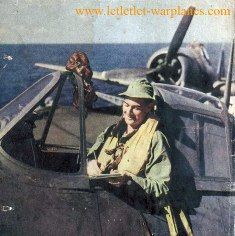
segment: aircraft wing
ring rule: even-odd
[[[67,71],[65,67],[63,66],[50,64],[44,63],[35,63],[34,65],[38,67],[49,69],[53,70],[58,71],[64,72]],[[96,79],[103,80],[107,80],[104,76],[103,72],[98,72],[94,71],[93,74],[93,78]]]
[[[122,105],[123,100],[122,98],[111,95],[110,95],[96,91],[96,95],[100,98],[111,103],[115,105],[120,106]]]
[[[118,84],[128,86],[131,82],[137,78],[144,78],[149,74],[153,73],[157,69],[141,68],[133,68],[131,69],[126,68],[122,69],[116,69],[99,72],[97,71],[93,71],[93,79],[105,81],[107,82],[118,83]],[[45,68],[58,71],[63,71],[61,72],[67,71],[65,67],[63,66],[50,64],[42,63],[35,63],[35,66],[43,68]]]

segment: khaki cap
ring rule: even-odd
[[[126,91],[122,93],[118,94],[121,96],[124,96],[136,98],[150,99],[154,100],[154,91],[152,85],[145,79],[138,79],[133,82],[130,83]]]

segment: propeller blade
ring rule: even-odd
[[[195,11],[195,7],[190,6],[187,10],[187,13],[190,15],[184,15],[180,22],[180,23],[171,41],[165,61],[167,65],[168,64],[169,64],[178,51],[182,43],[188,29],[190,24],[193,17],[194,11]]]

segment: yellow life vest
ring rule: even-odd
[[[110,166],[112,170],[112,166],[116,165],[117,170],[122,171],[127,171],[135,175],[136,175],[142,171],[145,165],[148,160],[148,154],[151,142],[153,135],[156,130],[158,124],[158,120],[153,116],[152,116],[147,119],[145,123],[143,123],[135,134],[124,144],[120,146],[118,143],[118,138],[113,136],[108,137],[98,157],[98,162],[100,165],[100,169],[104,172]]]
[[[100,169],[105,172],[109,166],[111,170],[114,166],[118,171],[127,171],[135,175],[137,175],[144,169],[145,165],[148,160],[148,156],[152,138],[157,127],[158,121],[155,117],[151,116],[143,123],[135,134],[121,147],[118,143],[118,138],[112,135],[107,138],[100,153],[98,157],[98,164],[100,165]],[[192,230],[188,221],[183,211],[181,209],[179,214],[177,215],[174,213],[171,206],[169,205],[164,207],[165,211],[165,215],[169,228],[169,232],[171,236],[179,236],[178,226],[176,222],[176,217],[179,217],[184,227],[187,236],[193,236]]]

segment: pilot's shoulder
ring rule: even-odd
[[[158,129],[154,132],[152,140],[152,143],[155,143],[162,142],[168,146],[169,146],[169,144],[167,138],[163,132],[161,131],[163,130]]]
[[[155,137],[157,139],[166,139],[166,137],[162,131],[163,130],[157,129],[156,129],[153,135],[153,137]]]

